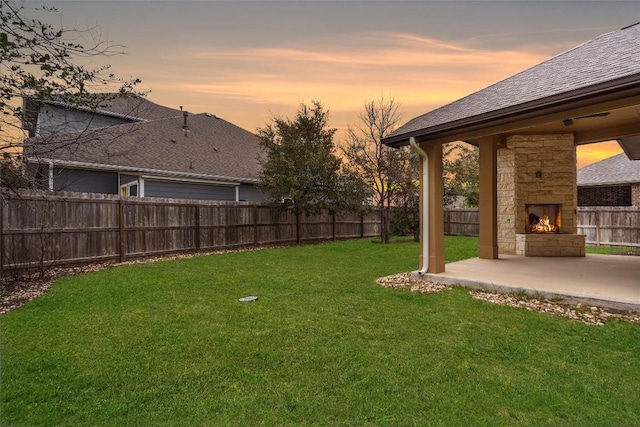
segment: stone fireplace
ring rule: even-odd
[[[529,256],[584,256],[585,237],[577,233],[577,185],[576,152],[572,134],[547,134],[545,135],[515,135],[507,137],[504,146],[498,149],[498,245],[499,253]]]

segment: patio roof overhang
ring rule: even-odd
[[[500,134],[507,135],[515,133],[557,133],[574,132],[576,145],[586,144],[617,139],[628,157],[635,160],[640,159],[640,73],[623,78],[514,106],[433,126],[391,135],[382,141],[393,148],[408,145],[410,136],[420,143],[438,144],[456,141],[464,141],[476,145],[479,138]]]

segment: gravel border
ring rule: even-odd
[[[560,301],[530,297],[518,294],[505,294],[496,292],[477,290],[469,290],[470,295],[475,299],[497,304],[520,308],[563,317],[590,325],[603,326],[608,320],[613,319],[634,323],[640,323],[640,313],[616,313],[604,308],[579,304],[571,304]],[[420,293],[439,292],[453,288],[453,286],[412,279],[410,273],[401,273],[377,279],[377,283],[381,286],[393,289],[398,289]]]

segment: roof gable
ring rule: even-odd
[[[640,23],[603,35],[479,91],[430,112],[414,118],[387,137],[384,142],[390,144],[397,143],[410,137],[444,128],[459,126],[484,118],[499,117],[511,112],[515,112],[548,102],[557,102],[576,93],[587,92],[602,85],[618,81],[640,84]]]

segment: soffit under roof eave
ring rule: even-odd
[[[146,168],[127,166],[113,165],[76,161],[45,158],[27,157],[25,162],[35,164],[51,164],[55,166],[62,167],[84,169],[100,171],[136,174],[142,174],[153,175],[159,177],[165,177],[208,180],[211,181],[222,181],[232,183],[257,184],[259,179],[253,178],[249,178],[226,176],[193,173]]]
[[[626,186],[635,184],[640,182],[639,180],[619,180],[617,181],[613,181],[591,182],[578,182],[576,186],[583,188],[608,187]]]
[[[640,135],[628,137],[618,139],[617,141],[619,145],[623,151],[630,160],[640,160]]]
[[[415,138],[417,142],[438,144],[457,141],[471,141],[486,136],[513,131],[537,125],[618,108],[622,108],[634,105],[640,105],[640,75],[636,74],[626,78],[576,91],[523,104],[435,126],[431,128],[421,129],[382,139],[384,144],[396,148],[407,145],[411,137]]]

